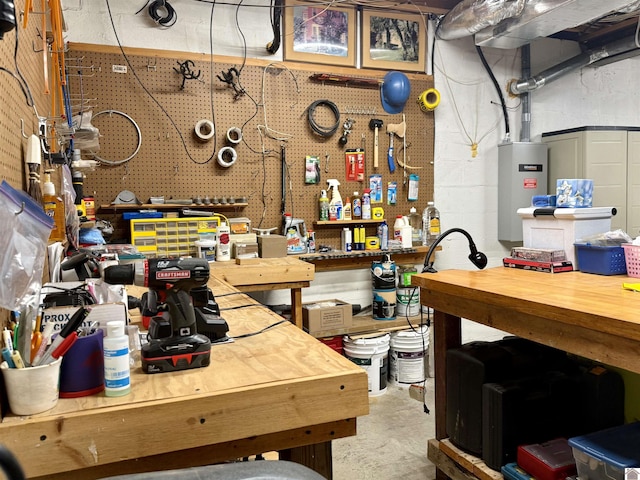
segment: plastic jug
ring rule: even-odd
[[[286,238],[287,246],[287,254],[300,254],[307,253],[307,232],[304,220],[297,218],[292,218],[290,214],[285,213],[284,218],[284,234]]]

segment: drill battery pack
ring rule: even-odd
[[[201,334],[192,334],[192,335],[181,337],[169,337],[158,339],[151,339],[148,344],[143,345],[141,352],[141,361],[143,373],[159,373],[184,370],[194,368],[207,367],[210,363],[210,357],[211,343],[208,337]]]

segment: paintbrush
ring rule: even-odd
[[[28,172],[28,194],[37,202],[41,205],[43,205],[43,200],[42,191],[40,183],[40,177],[41,155],[40,140],[38,136],[33,134],[28,138],[25,158],[25,162]]]

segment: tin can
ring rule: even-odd
[[[310,253],[314,253],[316,252],[315,231],[311,230],[307,230],[307,252]]]

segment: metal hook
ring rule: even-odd
[[[174,173],[176,176],[179,172],[179,166],[177,163],[174,167]]]
[[[21,117],[20,121],[21,123],[21,133],[23,138],[28,139],[29,137],[25,134],[24,127],[24,121]]]
[[[24,212],[25,206],[25,202],[21,202],[21,206],[20,210],[14,213],[16,216],[19,215]]]

